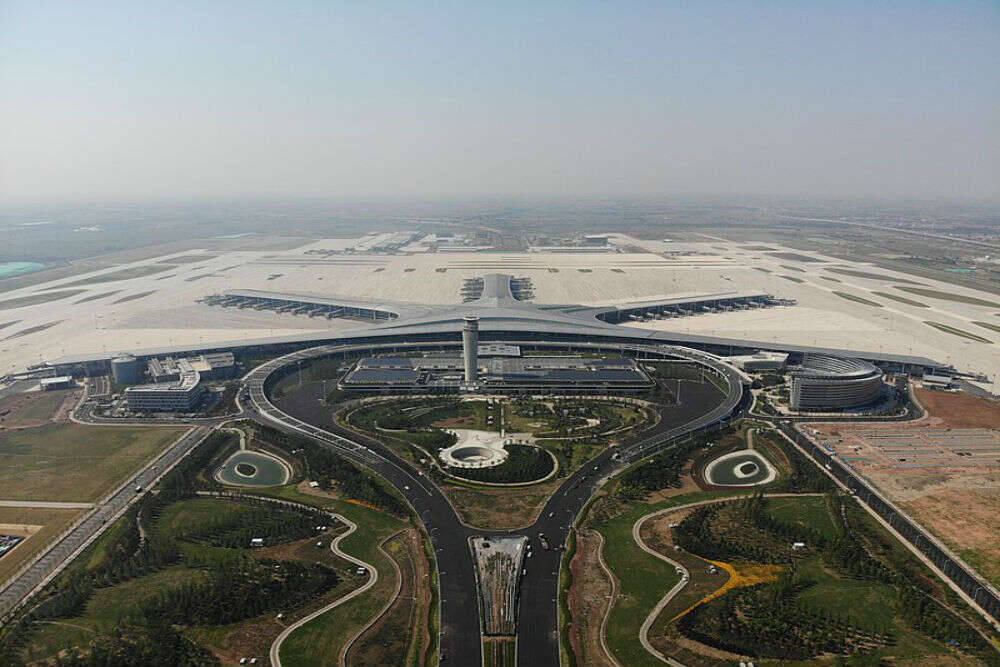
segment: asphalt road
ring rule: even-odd
[[[254,417],[280,430],[308,436],[382,475],[406,497],[423,521],[434,546],[441,583],[441,655],[445,664],[478,665],[482,662],[476,573],[468,542],[472,536],[496,534],[463,525],[444,493],[430,480],[379,442],[333,424],[330,410],[322,401],[323,385],[319,382],[301,382],[275,406],[265,392],[265,381],[275,371],[317,355],[317,350],[304,350],[262,365],[244,377],[249,400],[243,402],[248,413],[254,411]],[[567,478],[547,503],[536,523],[525,529],[505,533],[528,535],[534,556],[526,562],[520,588],[518,630],[518,665],[534,667],[559,664],[558,611],[559,566],[568,531],[585,504],[605,480],[629,464],[657,452],[678,437],[727,419],[742,403],[743,393],[738,375],[728,369],[724,370],[733,387],[723,400],[709,382],[687,381],[681,405],[667,409],[664,420],[639,442],[623,444],[619,460],[612,457],[612,452],[607,450]],[[550,548],[543,548],[538,534],[544,534]]]
[[[142,495],[135,490],[138,485],[148,490],[161,475],[171,468],[198,444],[209,431],[204,427],[193,429],[126,481],[103,502],[95,506],[82,522],[77,524],[64,535],[53,542],[43,555],[5,587],[0,594],[0,617],[5,616],[30,594],[53,578],[71,561],[71,557],[81,548],[97,537],[115,518]]]

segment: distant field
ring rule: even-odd
[[[36,305],[74,296],[84,292],[86,290],[80,289],[69,290],[50,292],[46,292],[0,301],[0,310]]]
[[[176,268],[174,265],[165,264],[163,265],[146,265],[128,268],[112,272],[75,281],[61,286],[62,287],[72,287],[118,281],[143,277]]]
[[[774,257],[785,260],[812,263],[822,262],[823,260],[797,253],[789,252],[769,252],[768,254]]]
[[[156,292],[156,290],[151,290],[149,291],[141,292],[139,293],[123,297],[112,303],[118,304],[140,299],[150,295]]]
[[[917,295],[940,299],[953,302],[992,308],[1000,308],[1000,303],[985,300],[947,292],[924,288],[920,288],[896,285],[895,288],[901,290]]]
[[[0,534],[14,534],[18,535],[29,533],[28,537],[11,551],[0,557],[0,582],[4,581],[13,574],[40,551],[45,548],[52,539],[64,531],[86,510],[37,508],[0,507]]]
[[[56,321],[34,326],[17,332],[5,338],[5,340],[15,339],[45,330],[61,323],[64,320],[56,320]]]
[[[0,498],[7,500],[35,500],[92,502],[98,500],[183,433],[184,428],[164,427],[84,426],[67,422],[0,434]]]
[[[833,291],[834,294],[844,299],[875,307],[883,307],[882,304],[848,293],[839,291]]]
[[[121,290],[115,290],[88,296],[74,302],[74,304],[78,304],[88,302],[117,294],[121,292]]]
[[[984,322],[977,321],[973,321],[973,324],[996,332],[1000,332],[1000,325]]]
[[[191,254],[172,257],[160,260],[156,263],[163,264],[183,264],[194,263],[200,261],[205,261],[216,258],[219,255],[209,254],[202,254]]]
[[[872,294],[917,307],[928,308],[928,305],[914,300],[884,292],[876,291],[872,291]]]
[[[982,343],[992,343],[992,341],[972,333],[941,323],[930,321],[925,321],[925,324],[941,331]]]
[[[891,281],[919,285],[920,283],[897,277],[888,275],[868,272],[851,269],[826,267],[826,270],[836,273],[856,277],[876,280]]]

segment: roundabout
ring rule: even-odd
[[[705,480],[709,483],[716,486],[737,487],[749,487],[767,484],[774,480],[777,476],[777,471],[768,460],[755,450],[745,449],[725,454],[713,460],[707,464],[704,473]]]
[[[220,483],[231,486],[256,487],[278,486],[287,484],[291,476],[291,469],[289,465],[276,456],[256,450],[239,450],[230,456],[216,471],[214,477]]]

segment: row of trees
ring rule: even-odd
[[[303,463],[309,478],[316,481],[322,489],[329,490],[335,487],[346,497],[380,507],[398,516],[405,516],[408,512],[407,507],[395,494],[387,489],[384,482],[325,447],[306,437],[284,433],[265,425],[257,425],[261,438],[290,455],[298,456]]]
[[[242,503],[230,507],[229,511],[201,521],[197,526],[177,536],[183,539],[221,547],[236,548],[248,547],[252,538],[263,538],[266,545],[271,545],[311,537],[317,533],[317,526],[324,525],[330,520],[325,513],[283,507],[268,503],[255,506]]]
[[[811,586],[811,582],[799,579],[786,570],[779,581],[737,590],[696,608],[680,619],[677,627],[684,635],[707,645],[758,658],[805,660],[823,654],[854,654],[893,644],[895,640],[889,628],[873,629],[860,627],[849,620],[806,607],[796,602],[796,596]]]
[[[215,667],[221,663],[213,653],[197,645],[172,628],[160,627],[154,630],[134,625],[127,625],[117,628],[108,634],[100,635],[84,650],[72,650],[65,654],[60,654],[48,663],[53,667],[148,667],[156,665],[169,665],[173,667]]]
[[[333,570],[323,564],[295,561],[251,560],[247,559],[212,572],[207,582],[191,582],[179,587],[162,591],[142,603],[138,615],[142,623],[151,627],[178,625],[223,625],[254,617],[267,612],[296,607],[327,592],[338,583],[339,578]]]

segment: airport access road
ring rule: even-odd
[[[274,405],[264,391],[264,381],[272,369],[266,369],[259,374],[253,371],[245,378],[248,391],[247,399],[241,401],[248,414],[260,422],[285,433],[307,437],[345,457],[370,469],[390,482],[406,499],[423,522],[433,545],[439,577],[440,621],[440,652],[443,664],[466,665],[480,665],[482,661],[476,574],[467,541],[470,530],[462,524],[451,503],[432,481],[400,459],[389,449],[377,441],[343,429],[332,421],[330,411],[320,400],[321,384],[304,385],[297,394],[299,408],[293,416]]]
[[[526,561],[519,592],[517,663],[523,667],[556,666],[560,664],[558,611],[559,573],[564,546],[570,528],[593,494],[609,478],[631,464],[656,453],[695,431],[710,429],[731,418],[745,403],[742,381],[737,372],[710,356],[693,350],[683,352],[684,356],[711,369],[727,388],[720,400],[717,385],[705,379],[687,381],[681,404],[667,409],[662,420],[638,442],[622,445],[616,458],[608,449],[569,476],[544,507],[536,523],[525,529],[506,531],[479,530],[463,524],[447,498],[433,482],[378,441],[340,427],[332,418],[332,410],[326,405],[321,382],[302,382],[301,373],[293,401],[283,399],[281,409],[268,397],[267,386],[274,373],[299,367],[301,362],[346,351],[350,346],[324,346],[291,353],[265,363],[245,375],[246,399],[241,402],[260,421],[286,433],[304,435],[385,477],[400,491],[422,519],[433,543],[440,579],[441,655],[446,664],[479,665],[482,661],[477,580],[467,538],[499,534],[529,536],[534,556]],[[638,351],[676,354],[681,351],[674,347],[634,346]],[[549,548],[542,547],[539,534],[545,535]]]

